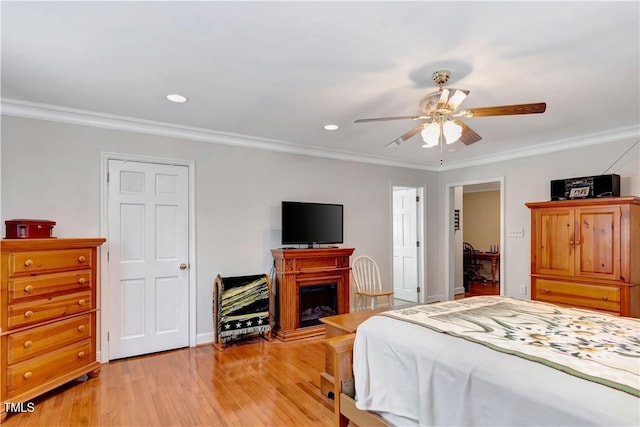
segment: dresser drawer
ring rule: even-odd
[[[7,364],[11,365],[18,362],[47,353],[54,350],[91,337],[93,321],[93,314],[86,314],[43,326],[35,327],[26,331],[17,332],[8,336],[7,341]]]
[[[25,326],[44,321],[57,319],[65,316],[83,312],[92,309],[92,294],[90,290],[84,291],[21,302],[9,305],[8,310],[8,325],[9,329]]]
[[[95,360],[95,352],[92,346],[91,340],[89,339],[53,351],[48,354],[28,360],[24,362],[8,366],[6,377],[6,392],[9,397],[24,390],[31,389],[56,378],[56,377],[88,364]]]
[[[9,276],[24,274],[30,274],[43,272],[73,269],[89,269],[92,265],[92,251],[88,248],[74,249],[42,251],[10,252],[8,259],[8,272]]]
[[[540,279],[536,279],[535,284],[536,288],[535,292],[534,299],[538,300],[567,305],[603,310],[618,313],[620,312],[620,289],[615,287],[567,282],[556,280]]]
[[[83,271],[75,271],[14,278],[8,281],[8,299],[9,303],[13,303],[22,300],[60,292],[69,291],[82,290],[91,288],[91,270],[85,270]]]

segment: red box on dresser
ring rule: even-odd
[[[56,224],[55,221],[46,220],[24,219],[5,220],[6,230],[6,239],[13,239],[38,238],[53,238],[53,229]]]

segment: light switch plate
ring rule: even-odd
[[[508,232],[507,237],[512,238],[523,238],[524,236],[524,229],[519,229],[521,230],[512,230]]]

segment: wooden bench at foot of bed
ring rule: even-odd
[[[331,357],[334,375],[334,388],[333,392],[334,400],[334,415],[335,425],[339,427],[347,427],[350,423],[359,426],[386,427],[391,427],[385,420],[375,413],[358,409],[355,405],[355,401],[353,397],[355,392],[354,386],[353,369],[353,346],[355,337],[355,333],[326,339],[327,355]]]

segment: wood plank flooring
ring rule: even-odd
[[[3,427],[32,426],[305,426],[331,426],[333,422],[333,401],[320,394],[320,374],[324,369],[324,339],[316,338],[290,342],[271,341],[256,338],[230,346],[221,352],[208,345],[114,361],[103,365],[101,374],[96,378],[67,384],[34,400],[34,412],[13,413],[2,423]]]

